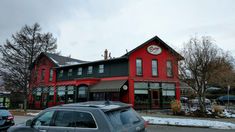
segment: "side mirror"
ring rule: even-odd
[[[32,126],[32,119],[30,119],[26,121],[26,126]]]

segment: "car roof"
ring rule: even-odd
[[[87,101],[89,102],[73,103],[69,104],[65,104],[53,107],[51,108],[72,108],[70,107],[75,108],[89,108],[100,109],[105,112],[113,111],[123,109],[132,107],[132,105],[131,104],[121,103],[123,102],[111,101]]]

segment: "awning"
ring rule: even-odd
[[[120,92],[121,87],[122,87],[127,80],[114,80],[110,81],[102,81],[99,83],[95,85],[90,88],[90,92]]]

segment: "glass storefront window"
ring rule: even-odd
[[[163,107],[166,108],[170,107],[170,102],[174,100],[175,100],[175,84],[173,83],[162,83],[162,93]]]
[[[160,83],[150,83],[149,86],[151,89],[159,89],[160,87]]]
[[[67,89],[67,102],[69,103],[73,103],[75,98],[74,91],[74,86],[68,86]]]
[[[48,100],[50,101],[54,101],[54,87],[49,87],[49,95]]]
[[[65,98],[66,100],[65,95],[65,86],[60,86],[58,87],[57,88],[57,101],[60,102],[65,102]]]
[[[135,107],[138,108],[147,108],[149,105],[149,101],[148,97],[149,99],[148,90],[136,90],[134,91],[135,95]]]
[[[41,99],[42,88],[36,88],[36,92],[35,99],[36,101],[40,101]]]
[[[87,95],[87,87],[86,86],[83,86],[79,87],[79,97],[81,98],[85,98]]]
[[[148,83],[142,82],[135,82],[134,84],[134,88],[137,89],[148,89]]]

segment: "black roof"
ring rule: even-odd
[[[168,45],[162,40],[157,36],[154,36],[154,37],[145,42],[132,50],[125,54],[124,56],[128,56],[132,53],[138,49],[142,48],[144,46],[150,42],[153,41],[157,41],[161,43],[162,45],[163,43],[163,47],[164,46],[170,51],[177,56],[179,60],[181,60],[185,58],[183,57],[177,52]]]
[[[61,66],[56,68],[63,68],[61,67],[65,68],[63,67],[68,67],[80,65],[89,65],[95,63],[99,63],[112,62],[122,60],[124,60],[129,59],[125,56],[122,57],[115,58],[104,60],[90,61],[89,61],[78,64],[76,64],[67,65]]]
[[[70,107],[74,108],[76,107],[79,108],[77,107],[87,108],[85,107],[90,108],[95,108],[103,110],[105,112],[117,110],[127,108],[129,108],[133,105],[129,104],[128,104],[116,101],[87,101],[89,102],[73,103],[69,104],[65,104],[53,107],[51,108],[72,108]]]
[[[54,64],[60,67],[61,66],[71,65],[75,64],[79,64],[87,62],[88,61],[84,61],[68,57],[62,56],[57,54],[47,53],[43,53],[50,59],[51,59]]]

